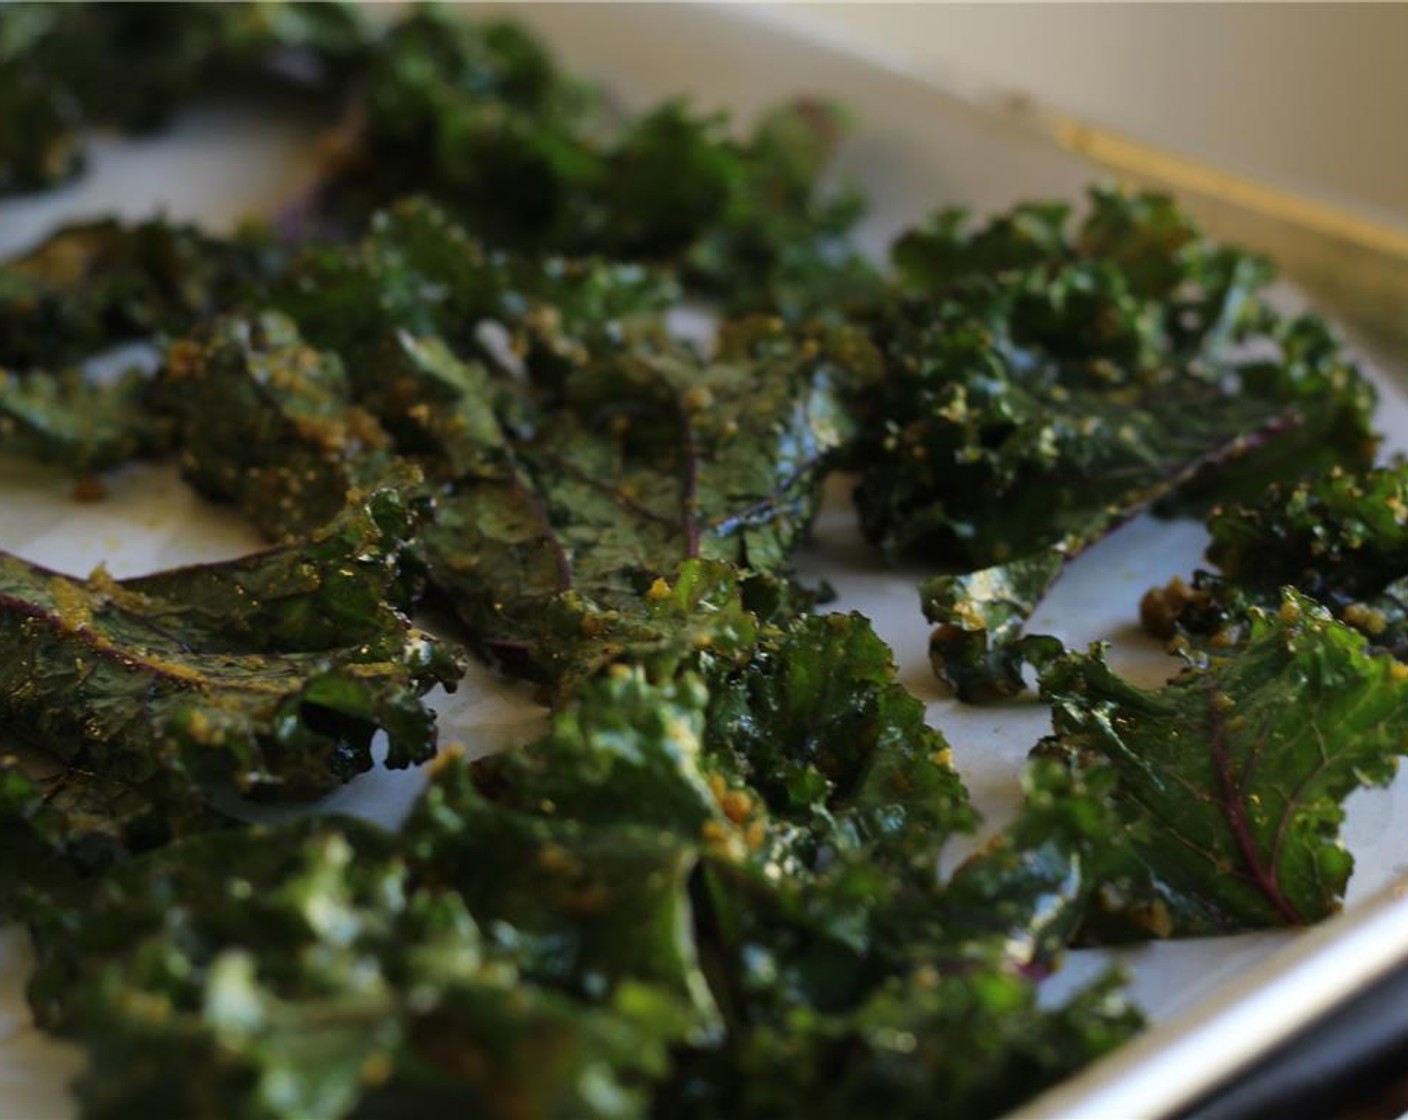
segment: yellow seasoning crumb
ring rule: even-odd
[[[756,851],[761,848],[766,838],[766,827],[763,820],[757,819],[750,823],[745,832],[745,842],[751,851]]]
[[[685,393],[682,399],[682,404],[686,412],[693,413],[702,411],[710,407],[714,402],[713,393],[706,387],[700,386],[692,389]]]
[[[1130,907],[1130,916],[1135,923],[1144,927],[1157,937],[1164,938],[1171,936],[1174,931],[1173,919],[1168,907],[1162,900],[1156,900],[1146,906]]]
[[[753,806],[753,799],[747,793],[739,790],[731,790],[720,799],[720,805],[724,813],[733,823],[738,824],[745,820],[752,810]]]
[[[440,748],[435,757],[426,764],[425,771],[432,780],[441,774],[457,761],[463,759],[466,754],[466,748],[464,744],[459,742],[452,742]]]
[[[657,577],[646,593],[647,600],[658,602],[669,598],[673,592],[669,583],[662,577]]]
[[[394,1070],[393,1065],[389,1057],[383,1053],[374,1053],[365,1059],[360,1069],[361,1080],[367,1086],[380,1086],[389,1080]]]
[[[700,832],[703,839],[710,844],[716,844],[725,843],[729,837],[725,827],[720,822],[713,820],[707,820],[701,826]]]
[[[578,870],[577,860],[562,846],[552,843],[547,843],[538,853],[537,862],[540,868],[552,874],[571,874]]]
[[[1343,618],[1345,622],[1371,636],[1381,635],[1387,628],[1389,622],[1383,613],[1362,603],[1351,603],[1343,610]]]

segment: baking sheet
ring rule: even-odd
[[[875,201],[863,238],[874,249],[935,205],[965,203],[989,210],[1035,195],[1076,197],[1092,176],[1089,167],[1024,132],[839,50],[796,39],[746,11],[705,7],[589,6],[521,8],[517,13],[540,26],[570,65],[604,78],[637,105],[680,90],[745,113],[798,92],[832,95],[853,108],[860,130],[843,155],[839,174],[859,183]],[[88,179],[40,198],[0,202],[0,254],[20,249],[63,220],[114,210],[133,219],[159,211],[226,229],[239,215],[272,210],[312,177],[309,122],[223,106],[185,114],[173,131],[138,143],[99,140]],[[235,515],[194,498],[169,466],[137,466],[114,475],[106,502],[75,505],[66,477],[0,459],[0,547],[78,576],[102,562],[118,577],[172,565],[237,556],[259,543]],[[923,572],[882,567],[856,534],[846,479],[836,479],[801,569],[805,577],[828,579],[841,595],[832,608],[865,612],[895,651],[902,681],[927,704],[930,721],[946,733],[989,831],[1001,825],[1018,800],[1017,773],[1030,745],[1050,728],[1046,711],[1029,699],[973,709],[942,697],[926,661],[927,632],[914,587]],[[1197,567],[1205,539],[1200,525],[1140,518],[1076,561],[1032,623],[1076,646],[1101,638],[1115,642],[1115,667],[1150,685],[1177,670],[1177,663],[1134,629],[1137,601],[1145,588]],[[1076,952],[1052,987],[1058,991],[1088,979],[1114,957],[1129,968],[1135,997],[1157,1022],[1185,1013],[1303,934],[1274,933],[1137,947],[1117,953]],[[39,1035],[29,1025],[21,993],[28,955],[21,936],[0,931],[0,1119],[35,1120],[73,1115],[66,1084],[78,1067],[74,1051]],[[525,741],[543,724],[525,689],[474,668],[454,697],[438,697],[443,741],[460,741],[477,752]],[[1408,815],[1408,780],[1351,797],[1345,835],[1360,864],[1349,890],[1352,907],[1403,871],[1400,838]],[[421,773],[373,771],[330,798],[325,805],[395,825],[424,784]],[[1408,449],[1408,402],[1398,381],[1381,367],[1376,374],[1386,401],[1379,419],[1393,449]],[[956,862],[982,835],[949,854]]]

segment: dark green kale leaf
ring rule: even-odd
[[[803,616],[785,629],[765,631],[745,665],[712,685],[705,741],[729,787],[745,789],[743,796],[725,800],[725,809],[748,800],[764,811],[778,835],[761,846],[765,858],[794,873],[822,869],[849,850],[863,850],[869,862],[932,874],[940,845],[947,836],[972,826],[965,793],[942,735],[926,726],[923,705],[897,683],[891,652],[862,615]]]
[[[261,93],[273,85],[320,92],[336,92],[370,44],[370,32],[355,5],[275,2],[262,4],[7,4],[0,11],[0,118],[19,127],[6,129],[0,141],[0,193],[41,189],[63,182],[82,169],[80,131],[94,126],[137,132],[159,127],[181,104],[222,89]]]
[[[1059,640],[1045,635],[1023,635],[1023,626],[1064,569],[1068,557],[1062,549],[1050,548],[1020,559],[962,575],[938,575],[921,582],[920,591],[925,617],[936,626],[930,637],[930,657],[936,673],[964,700],[973,701],[1015,694],[1025,687],[1021,671],[1025,663],[1037,663],[1062,649]]]
[[[948,836],[971,825],[971,815],[942,737],[924,725],[921,705],[896,684],[888,652],[858,615],[798,620],[787,632],[765,627],[750,662],[698,664],[708,677],[689,672],[652,682],[647,667],[621,664],[581,686],[555,717],[551,735],[526,749],[474,763],[474,789],[513,819],[534,819],[561,844],[610,836],[626,852],[644,835],[665,836],[692,854],[696,928],[713,990],[729,1016],[739,1015],[738,1001],[774,1002],[790,991],[799,999],[824,1000],[863,990],[883,956],[877,944],[889,901],[908,892],[936,897],[938,857]],[[466,816],[467,787],[444,787],[459,800],[439,816],[451,823]],[[805,935],[827,947],[821,955],[787,948]],[[774,971],[749,980],[764,958],[776,956]],[[575,862],[548,870],[580,877]],[[778,779],[769,768],[781,761],[786,772]],[[573,944],[559,935],[550,944]]]
[[[81,897],[88,877],[132,853],[159,846],[172,838],[173,823],[164,809],[127,784],[94,780],[62,781],[62,767],[37,752],[0,753],[0,846],[5,856],[0,862],[0,922],[20,917],[36,891],[48,897]],[[193,831],[217,828],[228,822],[213,810],[203,816],[193,812],[181,824]]]
[[[158,399],[174,420],[183,475],[208,497],[233,502],[270,539],[288,538],[317,529],[343,509],[352,494],[371,487],[393,469],[389,437],[372,415],[352,403],[349,379],[339,358],[305,345],[292,321],[273,311],[246,317],[220,317],[168,349]]]
[[[1287,588],[1277,611],[1250,610],[1246,642],[1236,649],[1193,666],[1160,690],[1143,691],[1113,674],[1100,651],[1065,655],[1042,674],[1042,695],[1052,704],[1055,733],[1037,751],[1079,769],[1112,769],[1116,777],[1113,796],[1124,826],[1115,846],[1126,854],[1124,866],[1109,876],[1086,930],[1097,939],[1221,933],[1318,921],[1336,910],[1354,861],[1337,837],[1344,799],[1358,787],[1387,784],[1408,739],[1408,672],[1391,658],[1370,654],[1362,635],[1336,621],[1317,603]]]
[[[252,229],[231,240],[216,239],[192,227],[156,219],[129,225],[112,218],[64,226],[26,253],[4,262],[0,273],[0,364],[19,372],[67,367],[117,343],[154,336],[183,334],[201,319],[236,305],[272,265],[260,233]]]
[[[563,743],[580,749],[559,762],[564,771],[546,782],[537,803],[520,810],[488,799],[476,789],[469,770],[450,759],[442,768],[407,826],[405,848],[420,877],[435,887],[459,892],[498,950],[513,956],[526,977],[591,1002],[607,1005],[633,986],[650,985],[667,994],[700,1030],[715,1023],[718,1015],[698,962],[687,885],[699,857],[696,828],[682,838],[648,820],[668,812],[660,806],[640,819],[576,814],[578,804],[614,800],[674,795],[659,779],[673,776],[662,770],[651,780],[648,758],[623,757],[610,783],[601,775],[586,789],[575,787],[571,777],[592,779],[584,765],[610,766],[611,757],[584,757],[585,739],[571,740],[571,728],[560,728],[553,742],[528,747],[530,753]],[[659,768],[662,755],[688,748],[689,725],[661,726],[672,714],[668,708],[645,713],[652,723],[633,727],[631,720],[646,708],[638,702],[635,707],[606,714],[608,725],[588,732],[608,738],[614,723],[623,741],[653,754]],[[559,789],[574,799],[561,806],[550,797]],[[522,784],[510,793],[528,793]]]
[[[426,6],[397,23],[378,44],[365,72],[359,152],[333,189],[334,209],[352,214],[369,213],[402,195],[421,191],[456,208],[457,217],[472,218],[475,233],[493,233],[500,243],[524,244],[539,241],[542,230],[560,220],[564,194],[600,173],[599,159],[586,143],[601,118],[596,90],[561,75],[542,44],[520,26],[502,21],[471,21],[452,9]]]
[[[447,595],[479,644],[522,670],[551,680],[578,658],[561,658],[561,641],[604,626],[581,615],[639,615],[656,580],[663,579],[662,596],[682,563],[698,559],[715,560],[764,575],[785,573],[792,552],[816,513],[823,477],[849,436],[851,422],[836,389],[847,370],[821,347],[781,347],[766,356],[703,361],[685,347],[663,346],[608,356],[568,379],[561,404],[543,414],[531,434],[512,443],[495,469],[463,480],[440,498],[438,517],[421,535],[432,582]],[[563,612],[546,610],[570,596],[576,630],[562,631]]]
[[[967,817],[939,738],[919,723],[920,705],[899,690],[881,645],[857,616],[800,620],[787,635],[764,629],[752,669],[710,667],[710,678],[621,666],[584,684],[539,744],[471,764],[448,756],[399,842],[353,822],[317,821],[183,841],[119,869],[83,902],[30,904],[41,964],[32,992],[42,1023],[84,1044],[93,1062],[79,1089],[91,1109],[110,1116],[170,1105],[197,1119],[227,1115],[396,1117],[455,1107],[492,1117],[575,1116],[850,1114],[868,1099],[897,1115],[917,1115],[939,1098],[954,1116],[985,1116],[1028,1097],[1128,1037],[1138,1021],[1106,982],[1054,1011],[1038,1008],[1033,977],[1054,960],[1081,889],[1083,852],[1101,820],[1087,793],[1056,766],[1035,770],[1026,824],[941,889],[934,861],[944,836]],[[747,784],[781,748],[799,760],[785,795]],[[985,905],[982,930],[958,926]]]
[[[59,464],[82,476],[103,471],[128,461],[163,451],[171,439],[162,418],[153,414],[148,400],[151,381],[139,371],[131,371],[114,381],[98,381],[74,369],[52,376],[45,374],[16,375],[0,370],[0,449],[16,452],[39,461]]]
[[[677,927],[684,900],[691,957],[674,984],[697,992],[700,1022],[722,1014],[725,1033],[696,1036],[675,1051],[675,1072],[654,1100],[656,1116],[835,1114],[879,1093],[889,1112],[910,1116],[941,1098],[954,1115],[983,1115],[1034,1093],[1129,1036],[1139,1021],[1107,984],[1054,1011],[1037,1010],[1034,977],[1053,966],[1094,885],[1084,861],[1106,821],[1102,803],[1054,766],[1038,772],[1025,823],[941,890],[936,859],[945,837],[968,819],[941,737],[922,726],[922,707],[895,685],[887,652],[857,615],[802,619],[787,633],[764,629],[754,661],[706,680],[689,675],[651,684],[645,669],[622,666],[581,686],[542,742],[465,767],[450,760],[408,829],[413,857],[436,884],[454,868],[476,916],[509,912],[496,937],[528,949],[529,973],[557,983],[582,969],[604,995],[621,983],[623,958],[658,978],[661,960],[677,969],[679,947],[658,932]],[[692,860],[687,895],[677,874],[628,875],[646,838]],[[520,849],[504,836],[532,836],[532,857],[486,871],[476,853]],[[899,1033],[932,1031],[948,1053],[896,1043]],[[673,901],[640,903],[668,884]]]
[[[656,1115],[703,1120],[801,1115],[837,1120],[861,1114],[916,1120],[936,1114],[966,1120],[1002,1115],[1134,1037],[1143,1022],[1110,976],[1085,989],[1066,1004],[1049,1010],[1038,1003],[1036,986],[1021,975],[986,967],[961,976],[939,977],[929,973],[894,978],[847,1016],[800,1011],[781,1026],[755,1028],[724,1057],[686,1066],[657,1101]]]
[[[933,1104],[923,1091],[950,1084],[954,1115],[985,1115],[990,1107],[967,1095],[976,1084],[1009,1094],[1008,1105],[1040,1090],[1131,1034],[1140,1021],[1106,982],[1063,1009],[1036,1012],[1036,983],[1059,965],[1071,936],[1082,922],[1105,872],[1112,824],[1106,789],[1048,764],[1034,766],[1028,776],[1028,800],[1017,822],[971,859],[944,885],[917,863],[911,875],[892,862],[884,846],[837,852],[823,877],[759,876],[715,859],[704,865],[698,911],[711,979],[728,1014],[730,1034],[723,1049],[694,1055],[672,1087],[697,1116],[762,1115],[777,1104],[776,1085],[791,1086],[811,1111],[827,1112],[836,1088],[879,1082],[876,1091],[908,1099],[890,1106],[901,1116]],[[861,1043],[869,1030],[902,1011],[898,992],[928,1007],[923,993],[938,988],[969,1016],[965,1038],[947,1038],[953,1063],[919,1046],[907,1051]],[[1044,1069],[1028,1066],[1022,1038],[984,1020],[995,1009],[954,996],[958,990],[1006,992],[1010,1012],[1025,1021],[1025,1040],[1042,1049],[1083,1019],[1089,1032]],[[980,1068],[958,1054],[969,1044],[989,1054]]]
[[[312,535],[234,560],[176,568],[121,581],[121,588],[146,598],[148,619],[206,649],[250,653],[306,652],[364,645],[369,656],[389,661],[401,651],[407,629],[406,616],[420,592],[412,556],[413,533],[428,514],[425,504],[414,497],[416,473],[405,471],[389,475],[384,485],[365,494]],[[428,649],[438,674],[453,672],[443,641]]]
[[[402,767],[426,760],[434,751],[434,719],[419,698],[437,682],[453,687],[459,673],[452,657],[389,604],[403,595],[400,559],[406,520],[398,492],[374,493],[308,541],[224,565],[205,565],[119,583],[100,570],[85,582],[50,572],[13,557],[0,557],[0,626],[9,654],[0,673],[0,724],[8,737],[45,753],[47,768],[25,771],[41,802],[22,811],[50,845],[63,851],[101,844],[120,854],[209,824],[204,796],[222,785],[263,796],[313,797],[371,766],[370,740],[379,728],[389,734],[388,766]]]
[[[681,564],[671,579],[657,578],[641,596],[606,609],[570,591],[547,602],[533,632],[530,649],[540,649],[550,660],[545,675],[553,682],[552,699],[573,698],[580,684],[617,664],[643,668],[651,680],[670,680],[686,672],[697,672],[711,679],[745,664],[765,630],[790,622],[813,603],[815,597],[786,580],[743,572],[722,561],[694,560]],[[522,645],[492,645],[487,649],[511,669],[525,670]]]
[[[503,373],[504,354],[486,343],[483,332],[490,324],[499,327],[535,383],[553,392],[566,375],[602,346],[618,347],[639,323],[651,323],[680,297],[677,287],[663,275],[638,265],[603,260],[528,256],[488,250],[442,209],[420,198],[407,198],[374,215],[367,236],[354,246],[311,245],[303,249],[270,292],[273,304],[296,319],[303,334],[318,347],[336,351],[347,363],[359,401],[377,414],[413,454],[443,447],[456,467],[454,423],[475,424],[481,388],[461,384],[465,374],[444,370],[445,357],[429,363],[417,350],[445,350]],[[429,410],[433,419],[427,421],[417,410]]]
[[[670,831],[684,843],[703,844],[711,855],[760,869],[771,866],[794,876],[824,875],[834,861],[852,857],[932,878],[943,841],[973,822],[944,738],[924,724],[923,706],[897,683],[889,650],[860,615],[803,616],[787,626],[758,626],[750,644],[727,651],[713,639],[681,664],[644,644],[628,649],[609,671],[579,686],[554,719],[554,732],[540,744],[475,764],[478,785],[500,805],[604,826],[624,821]],[[727,631],[737,639],[749,632],[741,627]]]
[[[1282,321],[1260,301],[1268,270],[1260,261],[1205,242],[1168,199],[1095,191],[1091,211],[1074,237],[1068,237],[1063,205],[1026,205],[970,234],[958,213],[944,213],[896,245],[895,257],[912,297],[878,317],[874,329],[889,364],[888,375],[861,405],[870,413],[857,501],[865,534],[889,553],[915,555],[968,577],[938,576],[925,587],[926,610],[940,628],[933,651],[936,670],[967,698],[1019,688],[1019,622],[1069,559],[1141,509],[1193,489],[1227,493],[1331,463],[1366,465],[1375,445],[1368,427],[1374,390],[1344,358],[1336,340],[1313,320]],[[1275,359],[1239,357],[1238,344],[1275,346]]]
[[[1282,586],[1294,586],[1368,637],[1371,647],[1388,651],[1401,660],[1408,657],[1408,467],[1400,465],[1355,474],[1334,470],[1303,482],[1274,484],[1253,505],[1229,504],[1214,509],[1206,522],[1212,539],[1207,554],[1220,573],[1196,572],[1191,587],[1177,578],[1165,588],[1152,590],[1140,605],[1144,626],[1156,636],[1224,649],[1245,639],[1249,608],[1276,606]]]
[[[737,177],[721,219],[696,242],[683,260],[683,273],[690,287],[719,300],[736,315],[767,308],[792,321],[819,315],[834,317],[876,298],[882,291],[881,273],[856,250],[849,236],[866,209],[862,195],[852,190],[828,192],[821,186],[838,144],[851,128],[843,109],[831,103],[807,99],[775,108],[762,117],[742,147],[748,170]]]
[[[841,1116],[877,1107],[885,1115],[929,1115],[937,1099],[951,1116],[993,1116],[1049,1086],[1130,1037],[1141,1023],[1109,977],[1060,1008],[1038,1007],[1036,982],[1057,966],[1100,881],[1110,821],[1101,793],[1048,768],[1033,770],[1028,804],[1018,823],[941,887],[933,875],[906,875],[888,862],[883,847],[836,853],[825,876],[806,882],[789,873],[768,881],[716,858],[704,865],[697,906],[708,974],[727,1016],[724,1045],[683,1054],[679,1070],[657,1103],[660,1114],[705,1117],[799,1114]]]
[[[543,47],[519,27],[493,21],[477,24],[434,9],[418,11],[390,31],[368,70],[359,152],[332,190],[335,210],[365,214],[408,192],[423,192],[449,207],[473,232],[499,247],[672,263],[693,288],[747,310],[777,310],[789,316],[830,309],[874,291],[878,277],[846,240],[863,207],[856,193],[827,196],[817,185],[844,127],[836,109],[813,101],[785,107],[766,116],[746,139],[734,139],[726,115],[695,113],[681,101],[667,102],[635,118],[620,120],[602,110],[599,91],[562,76]]]
[[[1024,800],[1015,820],[958,868],[948,883],[924,952],[932,955],[934,946],[942,946],[945,970],[961,972],[962,963],[1013,967],[1029,977],[1041,978],[1056,970],[1085,920],[1097,894],[1122,855],[1113,845],[1122,828],[1110,795],[1116,777],[1108,771],[1079,772],[1045,759],[1034,759],[1023,773]]]
[[[83,167],[83,156],[78,131],[81,121],[79,107],[69,92],[40,73],[7,60],[0,50],[0,120],[7,122],[0,134],[0,196],[40,190],[59,184],[75,176]]]
[[[332,818],[195,838],[118,869],[80,906],[39,906],[31,923],[40,959],[30,996],[42,1024],[83,1044],[91,1061],[77,1088],[87,1114],[121,1118],[157,1111],[203,1120],[245,1115],[300,1120],[353,1116],[405,1117],[443,1108],[506,1120],[527,1115],[610,1117],[642,1115],[641,1089],[664,1070],[666,1045],[680,1033],[670,1006],[651,989],[632,989],[615,1006],[593,1007],[523,981],[511,955],[494,954],[457,894],[419,888],[397,856],[392,838],[358,821]]]

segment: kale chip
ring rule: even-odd
[[[1240,644],[1246,638],[1250,608],[1276,606],[1283,586],[1293,586],[1331,611],[1337,619],[1366,635],[1372,648],[1408,660],[1408,467],[1397,465],[1358,473],[1333,470],[1301,482],[1274,484],[1252,505],[1235,503],[1215,508],[1206,520],[1211,538],[1207,556],[1219,572],[1197,571],[1190,585],[1179,579],[1148,593],[1141,604],[1141,620],[1153,636],[1216,650]]]
[[[1408,740],[1408,672],[1401,663],[1368,650],[1363,636],[1299,593],[1286,588],[1277,610],[1249,609],[1245,642],[1190,668],[1158,691],[1141,690],[1112,673],[1099,650],[1056,659],[1042,673],[1041,694],[1052,704],[1055,733],[1038,751],[1079,770],[1113,770],[1121,828],[1115,843],[1127,856],[1123,867],[1112,867],[1087,924],[1088,935],[1101,940],[1210,934],[1319,921],[1336,911],[1354,861],[1337,839],[1344,799],[1357,788],[1388,783]]]
[[[561,74],[542,45],[521,27],[499,21],[471,22],[443,10],[422,9],[394,27],[373,53],[361,102],[361,134],[350,162],[330,189],[335,211],[365,215],[403,194],[424,192],[497,247],[668,263],[691,288],[744,310],[774,310],[792,318],[865,299],[879,290],[878,275],[846,238],[863,209],[855,192],[828,193],[819,181],[844,130],[844,117],[830,105],[807,100],[769,112],[744,139],[735,138],[726,115],[694,112],[682,101],[670,101],[630,119],[608,111],[600,91]]]
[[[265,237],[255,226],[231,240],[215,238],[199,230],[157,219],[131,224],[108,218],[63,226],[31,250],[0,264],[0,365],[20,374],[79,363],[120,342],[183,335],[200,321],[243,300],[277,264]]]
[[[543,411],[526,438],[505,432],[497,464],[462,480],[440,497],[438,517],[421,535],[431,580],[450,600],[478,642],[506,662],[550,681],[575,662],[574,639],[583,632],[605,631],[620,615],[641,615],[652,594],[665,597],[681,565],[696,559],[720,561],[760,575],[782,575],[818,508],[822,480],[846,441],[851,422],[837,389],[848,368],[834,353],[816,346],[778,346],[760,357],[748,352],[740,334],[712,362],[672,343],[607,356],[566,381],[563,402]]]
[[[414,628],[394,604],[410,594],[403,558],[412,514],[395,487],[371,492],[311,538],[247,558],[116,582],[101,569],[81,581],[0,554],[0,628],[8,654],[0,671],[0,720],[8,737],[43,755],[38,767],[22,768],[15,759],[4,768],[15,794],[7,818],[26,821],[54,849],[94,864],[208,825],[210,793],[229,786],[251,795],[307,799],[371,767],[371,738],[380,729],[389,735],[387,766],[403,767],[424,761],[435,752],[434,717],[419,698],[437,683],[453,687],[460,673],[449,648]]]
[[[0,194],[53,187],[77,174],[83,167],[82,132],[99,126],[141,133],[162,125],[176,107],[217,90],[264,91],[273,85],[336,94],[372,45],[370,30],[356,5],[278,2],[253,5],[232,3],[174,4],[138,2],[108,5],[16,3],[0,8],[0,115],[8,124],[0,144]]]
[[[864,533],[888,553],[914,555],[957,574],[937,575],[922,588],[927,616],[938,625],[931,653],[936,671],[967,699],[1021,689],[1020,625],[1070,558],[1149,505],[1192,491],[1252,492],[1269,477],[1293,475],[1327,464],[1366,465],[1375,445],[1368,426],[1375,392],[1342,354],[1337,339],[1314,319],[1284,320],[1259,295],[1270,272],[1262,261],[1204,241],[1168,198],[1097,191],[1076,234],[1067,235],[1067,206],[1028,204],[968,234],[959,212],[944,212],[898,242],[893,253],[910,297],[877,317],[874,331],[887,361],[887,377],[871,392],[857,501]],[[1274,359],[1248,354],[1253,342],[1275,348]]]

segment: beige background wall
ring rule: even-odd
[[[903,4],[884,3],[796,4],[781,10],[781,18],[805,20],[862,44],[908,59],[911,64],[1033,94],[1051,107],[1274,185],[1374,214],[1408,221],[1408,4],[1159,4],[1059,3],[985,3]]]

